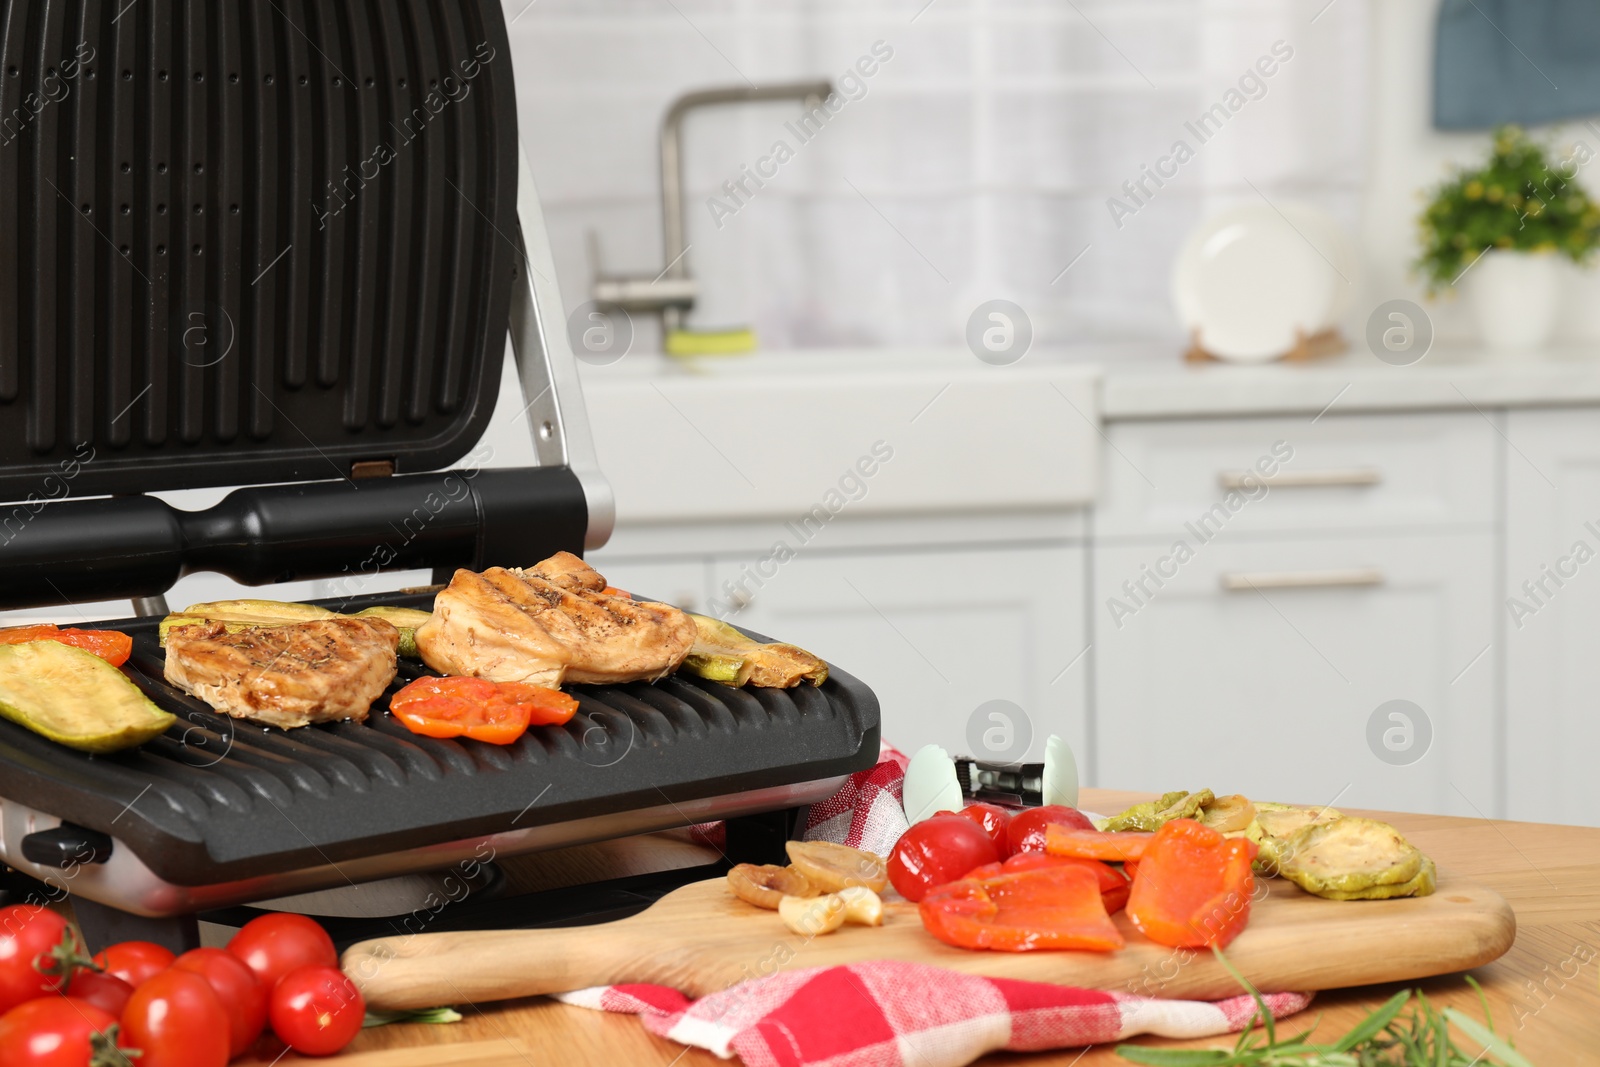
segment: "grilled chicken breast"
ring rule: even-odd
[[[609,683],[657,679],[676,669],[694,645],[698,630],[688,614],[669,606],[605,594],[606,580],[575,555],[560,553],[530,569],[491,568],[481,574],[459,569],[448,587],[437,595],[431,620],[417,629],[417,646],[426,665],[442,673],[555,687],[563,683]]]
[[[166,636],[165,679],[230,716],[288,729],[313,723],[350,719],[364,721],[372,704],[396,676],[399,632],[392,624],[377,618],[336,618],[288,624],[251,627],[229,633],[222,622],[174,628]]]

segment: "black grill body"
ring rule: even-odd
[[[605,543],[615,509],[596,466],[543,219],[519,151],[511,52],[500,0],[139,0],[135,3],[0,0],[0,608],[159,596],[189,571],[222,571],[249,585],[429,567],[443,581],[455,567],[515,566]],[[180,723],[141,749],[104,757],[77,753],[0,720],[0,858],[38,879],[62,871],[90,945],[132,937],[194,945],[195,923],[140,928],[207,908],[446,865],[475,842],[506,837],[508,853],[698,821],[782,813],[779,828],[730,824],[729,843],[746,836],[779,858],[797,806],[822,798],[836,778],[872,765],[878,754],[878,704],[868,688],[838,670],[821,689],[737,690],[675,676],[653,684],[575,688],[582,711],[566,728],[537,728],[511,747],[415,737],[377,705],[368,721],[278,731],[229,720],[163,683],[155,617],[108,624],[136,635],[129,675]],[[516,350],[537,469],[494,469],[468,449],[483,436],[497,400],[508,327]],[[206,511],[180,512],[148,493],[220,485],[245,486]],[[328,606],[430,602],[386,596]]]

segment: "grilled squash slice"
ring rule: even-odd
[[[1159,800],[1136,804],[1106,821],[1102,829],[1109,832],[1122,831],[1154,832],[1167,822],[1182,818],[1198,818],[1203,809],[1215,802],[1214,794],[1209,788],[1196,792],[1177,791],[1165,794]]]
[[[1245,829],[1244,835],[1258,845],[1259,851],[1255,865],[1258,870],[1270,875],[1277,875],[1282,845],[1296,833],[1309,826],[1331,824],[1345,817],[1333,808],[1315,808],[1299,807],[1267,802],[1255,803],[1255,821]]]
[[[159,625],[160,640],[164,647],[168,632],[174,627],[219,622],[231,633],[250,627],[319,621],[341,617],[337,613],[322,607],[297,603],[260,600],[234,600],[191,605],[183,611],[169,615]],[[357,613],[354,617],[378,618],[393,624],[400,632],[399,656],[417,658],[418,654],[415,639],[416,629],[429,620],[431,614],[424,610],[389,606],[375,606]]]
[[[828,670],[824,661],[797,646],[781,643],[765,644],[752,640],[730,625],[709,617],[690,614],[698,630],[695,643],[679,669],[696,676],[734,686],[750,685],[766,688],[788,688],[806,681],[816,687],[827,680]]]
[[[177,719],[151,702],[122,671],[89,652],[57,642],[46,641],[0,646],[0,715],[57,743],[91,753],[110,753],[144,744],[166,731]]]
[[[1278,865],[1281,876],[1315,895],[1338,900],[1376,899],[1432,893],[1435,883],[1434,866],[1391,825],[1364,818],[1344,817],[1332,822],[1306,825],[1278,844]]]
[[[169,615],[159,624],[159,635],[163,647],[169,630],[177,626],[199,625],[213,621],[223,623],[230,633],[250,627],[323,620],[337,617],[337,613],[325,608],[296,603],[261,600],[233,600],[191,605],[183,611]]]
[[[420,658],[416,643],[416,630],[432,617],[430,612],[418,609],[388,606],[375,606],[358,612],[355,617],[378,618],[388,622],[399,630],[400,636],[398,655],[410,658]]]

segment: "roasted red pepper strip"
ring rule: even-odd
[[[1155,835],[1147,832],[1127,831],[1108,833],[1098,831],[1077,829],[1052,823],[1047,829],[1046,850],[1049,854],[1113,862],[1139,861]]]
[[[1003,862],[996,873],[1019,873],[1024,871],[1066,866],[1080,866],[1095,872],[1104,904],[1108,913],[1114,913],[1125,906],[1131,887],[1129,877],[1107,864],[1097,860],[1052,855],[1038,852],[1017,853]],[[968,874],[968,878],[982,877],[977,870]]]
[[[918,907],[925,928],[936,938],[955,947],[1019,952],[1043,949],[1117,950],[1123,946],[1124,940],[1106,913],[1095,872],[1081,865],[1066,865],[1029,870],[983,879],[962,879],[931,890]]]
[[[530,725],[563,724],[573,718],[579,701],[557,690],[516,682],[495,683],[478,677],[420,678],[400,690],[390,701],[390,712],[414,733],[439,739],[463,736],[493,744],[511,744],[521,737]]]
[[[132,640],[129,635],[115,631],[69,629],[63,630],[52,624],[0,630],[0,644],[14,644],[41,641],[53,641],[86,650],[118,668],[126,663],[131,654]]]
[[[1156,943],[1175,948],[1226,947],[1246,926],[1255,886],[1251,865],[1257,850],[1255,844],[1242,838],[1228,838],[1192,819],[1173,820],[1158,830],[1139,864],[1127,908],[1128,916],[1142,933]]]

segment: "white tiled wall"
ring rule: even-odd
[[[1326,7],[1282,0],[563,0],[504,0],[511,29],[523,131],[544,202],[568,308],[586,301],[592,273],[584,233],[597,232],[608,270],[654,275],[662,266],[657,148],[660,117],[678,93],[710,86],[838,77],[880,39],[895,55],[813,142],[799,146],[783,127],[799,105],[771,104],[697,113],[687,125],[690,264],[705,293],[690,323],[702,327],[755,325],[765,348],[958,343],[966,317],[981,300],[1006,296],[1029,310],[1041,343],[1097,336],[1170,336],[1177,332],[1167,293],[1169,263],[1185,233],[1206,213],[1240,199],[1305,200],[1328,209],[1354,228],[1364,157],[1366,0],[1341,0]],[[1105,201],[1186,133],[1182,128],[1279,39],[1294,47],[1295,57],[1153,200],[1118,229]],[[739,213],[716,228],[705,199],[781,137],[797,148],[796,158]],[[654,322],[640,321],[639,345],[658,344]],[[1069,273],[1055,280],[1086,245],[1092,250]]]

